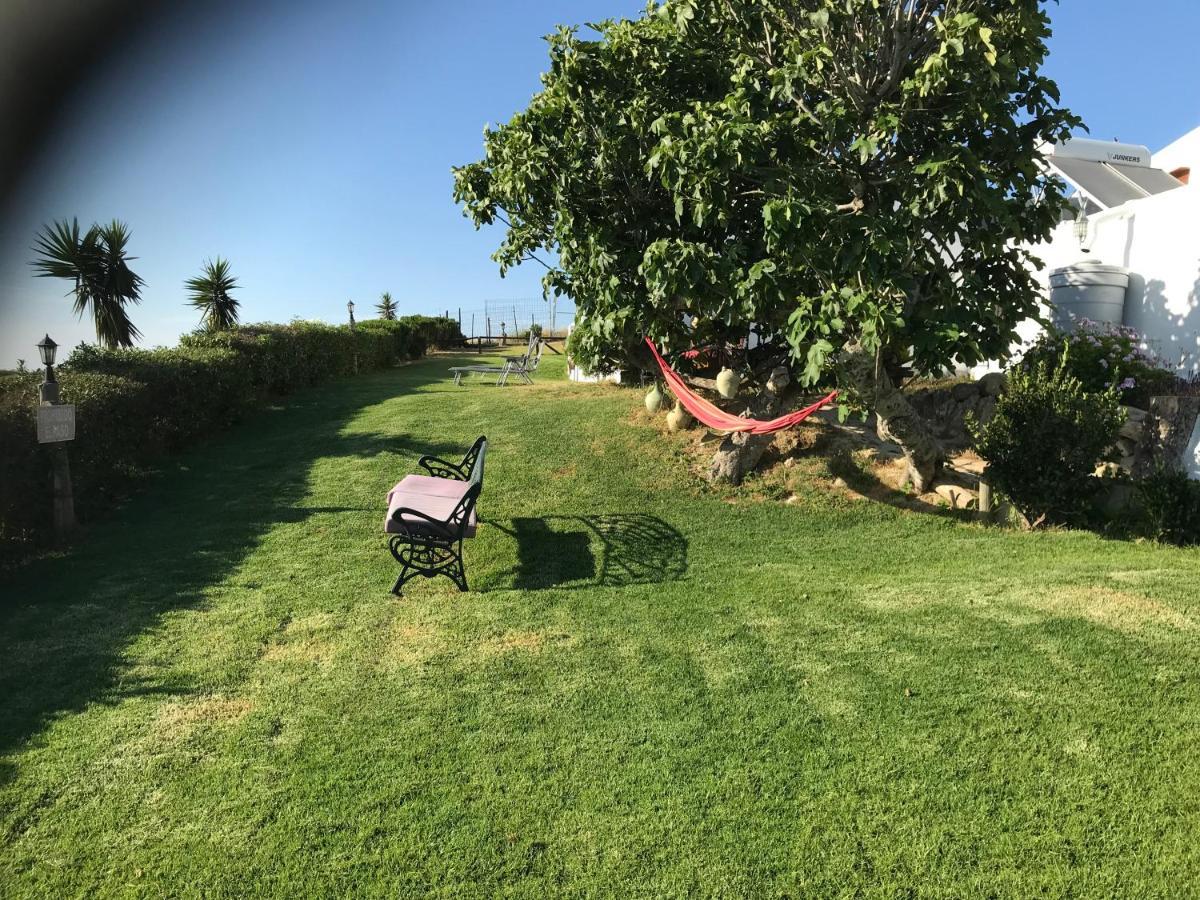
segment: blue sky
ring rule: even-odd
[[[479,158],[484,123],[504,121],[534,94],[547,57],[542,37],[556,25],[640,13],[642,0],[463,0],[456,4],[301,1],[238,17],[211,9],[153,24],[144,40],[98,73],[70,108],[0,230],[0,368],[36,356],[32,345],[47,331],[67,347],[94,336],[89,324],[73,319],[63,282],[31,277],[29,247],[42,221],[77,215],[82,224],[119,217],[132,227],[135,269],[146,281],[142,304],[131,313],[150,345],[170,343],[197,323],[181,285],[210,256],[229,257],[241,283],[244,321],[285,321],[294,316],[340,321],[351,298],[365,311],[388,289],[406,312],[481,308],[485,299],[538,297],[540,268],[528,265],[501,280],[489,256],[500,235],[476,232],[452,202],[449,167]],[[1161,146],[1200,124],[1200,68],[1193,43],[1200,30],[1200,5],[1193,0],[1148,0],[1136,6],[1116,0],[1066,0],[1049,8],[1056,27],[1048,67],[1069,106],[1085,118],[1095,137]]]

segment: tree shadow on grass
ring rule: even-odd
[[[124,671],[126,649],[138,635],[155,626],[165,612],[200,606],[208,589],[231,574],[258,545],[263,535],[279,523],[301,521],[321,512],[381,513],[388,484],[354,485],[350,493],[363,505],[304,506],[312,464],[329,457],[396,456],[396,478],[411,470],[419,454],[460,455],[468,443],[429,442],[405,433],[348,433],[343,429],[361,410],[443,378],[438,366],[424,365],[334,382],[292,396],[283,410],[263,412],[193,452],[167,460],[144,492],[92,527],[68,554],[37,560],[11,574],[0,590],[0,754],[11,752],[33,739],[52,719],[95,703],[115,703],[132,694],[152,692],[187,693],[189,684],[139,682]],[[0,784],[13,776],[0,762]],[[377,493],[378,509],[368,506]]]
[[[494,526],[515,538],[517,543],[518,559],[513,586],[518,589],[539,590],[579,582],[576,587],[611,587],[679,581],[685,577],[688,567],[688,543],[682,534],[670,524],[655,516],[634,513],[584,516],[555,516],[514,518],[510,529],[496,522]]]
[[[831,474],[844,480],[848,488],[870,501],[882,503],[900,510],[945,518],[961,522],[975,522],[979,519],[973,510],[955,509],[948,506],[934,505],[913,494],[909,494],[886,483],[874,472],[859,466],[848,457],[834,456],[828,461]],[[939,483],[960,483],[950,477],[952,473],[946,472],[939,478]]]
[[[886,446],[881,442],[864,441],[857,435],[870,433],[870,429],[858,428],[851,430],[825,422],[825,426],[807,446],[773,458],[775,462],[786,456],[797,458],[815,458],[823,461],[829,476],[843,480],[846,489],[869,501],[885,504],[899,510],[965,522],[973,522],[979,520],[974,512],[931,503],[914,494],[885,482],[872,465],[864,465],[855,458],[855,451],[870,449],[876,450],[875,461],[899,463],[904,457],[899,449]],[[975,489],[966,478],[947,467],[938,476],[939,483],[951,483]]]

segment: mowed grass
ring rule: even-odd
[[[0,896],[934,896],[1188,896],[1200,877],[1200,553],[1068,533],[1021,534],[903,510],[831,490],[817,460],[801,460],[814,477],[791,505],[703,487],[687,470],[686,436],[662,436],[632,390],[566,384],[560,358],[548,358],[536,386],[451,385],[444,358],[312,389],[182,457],[68,555],[40,562],[0,588]],[[448,580],[414,581],[400,600],[388,593],[396,572],[381,532],[384,494],[424,453],[459,454],[479,432],[491,438],[479,536],[466,549],[470,594],[458,594]]]

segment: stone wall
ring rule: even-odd
[[[1188,470],[1185,457],[1193,439],[1200,414],[1200,397],[1161,396],[1152,398],[1149,411],[1125,406],[1127,417],[1115,445],[1116,467],[1128,474],[1141,478],[1160,466]],[[1004,388],[1005,382],[1003,373],[989,373],[978,381],[957,383],[948,387],[919,388],[908,395],[909,401],[928,424],[947,451],[953,452],[970,448],[973,442],[964,422],[969,412],[984,424],[994,415],[997,398]]]
[[[1200,396],[1157,396],[1151,398],[1150,410],[1141,413],[1142,424],[1135,442],[1133,457],[1129,470],[1135,475],[1140,477],[1151,473],[1160,466],[1192,474],[1185,456],[1193,438],[1200,412]]]
[[[982,423],[986,423],[994,414],[997,398],[1004,388],[1005,380],[1003,373],[994,372],[984,375],[979,381],[958,383],[949,387],[929,388],[919,388],[908,395],[908,400],[931,428],[935,435],[947,450],[957,450],[969,448],[973,442],[965,424],[967,414],[973,414]]]

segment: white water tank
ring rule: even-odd
[[[1052,270],[1049,275],[1052,324],[1063,330],[1073,330],[1080,319],[1088,319],[1094,322],[1118,325],[1122,324],[1126,292],[1129,281],[1129,271],[1123,267],[1091,261],[1085,261],[1072,265]]]

